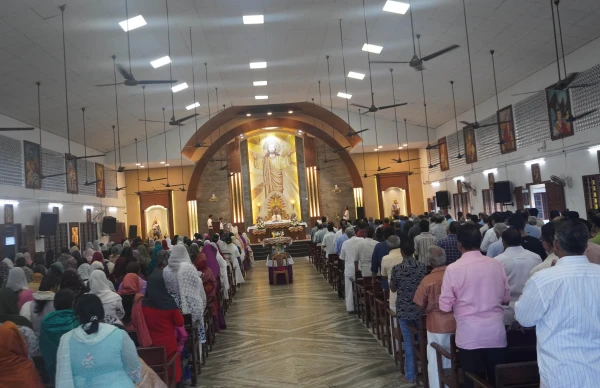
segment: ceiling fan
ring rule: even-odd
[[[87,151],[86,134],[86,130],[85,111],[85,107],[81,107],[82,113],[83,130],[84,134],[84,154],[86,158],[87,156]],[[87,166],[88,165],[84,166],[85,170],[85,181],[84,186],[90,186],[95,184],[102,181],[98,179],[94,181],[88,183]]]
[[[161,184],[168,188],[176,186],[184,186],[184,184],[177,184],[171,185],[169,182],[169,168],[168,157],[166,131],[166,122],[165,109],[163,106],[162,110],[163,118],[163,131],[165,147],[165,165],[167,174],[166,177],[167,183],[165,184]]]
[[[407,103],[402,103],[396,104],[394,100],[394,104],[377,107],[374,103],[374,98],[371,67],[370,54],[367,50],[369,73],[369,78],[371,94],[372,105],[369,107],[353,103],[349,105],[351,105],[368,110],[362,114],[374,113],[380,110],[383,110],[400,106],[407,105]],[[363,0],[363,11],[364,21],[366,40],[366,44],[369,45],[368,36],[365,5],[365,1]],[[345,75],[343,79],[346,79]]]
[[[147,162],[146,168],[147,172],[147,179],[142,180],[148,182],[152,182],[161,180],[165,180],[168,178],[158,178],[152,179],[151,180],[149,170],[150,172],[149,156],[148,143],[148,139],[147,124],[145,120],[144,122],[145,136],[146,137],[145,142],[146,146]],[[146,118],[146,104],[145,91],[145,87],[144,84],[142,87],[143,91],[143,100],[144,118]],[[137,153],[137,149],[136,147],[136,151]]]
[[[114,156],[115,171],[117,168],[117,164],[116,145],[116,140],[115,127],[113,124],[113,141],[115,149]],[[119,188],[117,178],[116,181],[116,185],[114,190],[117,192],[122,190],[126,188],[126,186]]]
[[[554,0],[551,4],[553,27],[557,69],[558,73],[558,82],[551,88],[555,90],[564,90],[589,87],[598,85],[600,82],[595,82],[591,83],[570,85],[579,73],[571,73],[567,75],[566,60],[566,56],[564,50],[561,21],[559,8],[560,0]],[[557,17],[558,21],[563,63],[565,77],[563,80],[562,78],[560,66],[557,37],[556,24],[554,14],[554,9],[552,5],[553,2],[556,7]],[[546,92],[544,90],[514,94],[513,96],[538,93],[539,92]]]
[[[131,56],[130,47],[129,28],[128,5],[127,0],[125,0],[126,21],[127,25],[127,42],[129,61],[129,72],[122,66],[118,64],[119,73],[124,77],[124,81],[118,84],[115,79],[114,83],[96,85],[94,86],[100,87],[121,85],[130,86],[134,86],[152,84],[171,84],[178,81],[174,80],[136,80],[132,73],[131,66]],[[170,53],[169,56],[170,59]]]
[[[425,69],[423,62],[426,62],[444,54],[453,50],[461,46],[455,44],[447,47],[443,49],[430,54],[423,57],[420,51],[418,57],[417,54],[414,38],[415,38],[413,18],[412,10],[412,6],[409,0],[409,9],[410,15],[412,36],[413,50],[413,56],[410,61],[372,61],[369,63],[380,64],[409,64],[409,66],[418,71],[421,71]]]
[[[69,108],[68,97],[68,90],[67,67],[66,50],[65,39],[64,16],[64,12],[67,5],[63,5],[58,8],[61,10],[62,35],[63,49],[63,61],[65,88],[65,102],[66,116],[67,138],[67,145],[68,151],[64,157],[67,160],[72,161],[82,159],[105,156],[104,154],[94,155],[79,157],[71,154],[71,149],[69,117],[68,106]],[[55,176],[62,175],[66,175],[66,171],[65,174],[52,175]],[[49,175],[44,178],[50,177]]]
[[[391,160],[399,164],[405,162],[413,160],[419,160],[419,158],[411,159],[410,160],[410,156],[407,152],[407,155],[409,159],[403,160],[401,158],[401,154],[400,149],[401,147],[399,139],[398,121],[396,109],[394,109],[395,127],[396,127],[397,137],[398,157],[397,159],[393,159]],[[390,72],[392,84],[393,99],[395,100],[395,94],[394,83],[393,70],[394,69],[390,68]],[[406,119],[404,121],[406,130],[407,132],[407,126]],[[408,146],[408,132],[406,133],[407,137],[407,148]]]

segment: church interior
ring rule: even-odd
[[[523,307],[547,273],[578,255],[600,264],[600,123],[600,4],[597,0],[63,0],[4,0],[0,23],[0,235],[0,325],[0,345],[0,387],[46,387],[415,387],[559,387],[567,377],[574,387],[595,387],[600,370],[551,347],[545,315],[529,325]],[[478,269],[482,279],[500,261],[506,291],[490,311],[504,317],[499,345],[469,346],[487,336],[475,322],[469,335],[464,323],[488,312],[465,310],[493,294],[495,278],[479,285],[475,302],[460,304],[460,288],[448,278],[475,256],[491,269]],[[122,340],[123,360],[90,348],[93,336],[101,336],[97,346]],[[43,322],[67,310],[73,326],[61,333]],[[574,248],[581,225],[589,242],[581,252]],[[573,285],[570,296],[594,316],[600,309],[587,307]],[[447,331],[435,332],[440,315],[454,326]],[[593,267],[587,268],[589,287],[600,287]],[[517,270],[517,258],[544,266]],[[580,352],[588,362],[600,353],[587,349]],[[580,322],[583,338],[597,332]],[[565,378],[551,372],[572,368]],[[466,235],[476,227],[476,245]]]

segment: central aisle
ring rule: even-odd
[[[200,377],[200,387],[271,387],[275,388],[292,387],[372,387],[376,388],[395,387],[410,387],[414,384],[402,384],[399,379],[401,375],[392,358],[362,323],[355,317],[347,314],[343,302],[305,257],[294,261],[294,283],[290,285],[269,286],[267,269],[264,261],[257,261],[254,269],[248,272],[246,282],[238,292],[226,318],[228,328],[220,334]]]

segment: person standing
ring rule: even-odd
[[[375,233],[375,229],[369,226],[365,230],[365,238],[357,244],[357,248],[358,266],[361,272],[363,277],[371,277],[371,263],[374,249],[378,242],[373,239]]]
[[[443,225],[444,217],[440,215],[436,215],[434,219],[435,219],[435,223],[430,227],[430,233],[435,237],[436,241],[436,243],[443,239],[447,237],[447,233],[446,226]]]
[[[459,349],[459,356],[464,372],[471,372],[485,378],[487,373],[487,381],[495,381],[495,366],[504,362],[507,343],[505,326],[503,320],[503,304],[508,304],[510,300],[510,290],[504,269],[499,261],[484,256],[480,253],[481,235],[478,227],[470,222],[459,226],[457,237],[459,249],[462,254],[461,259],[447,267],[444,274],[439,302],[439,310],[446,312],[453,312],[457,324],[456,335],[456,344]],[[464,388],[473,388],[473,382],[466,378]]]
[[[211,214],[208,216],[207,225],[209,235],[213,234],[214,233],[213,228],[212,214]]]
[[[388,227],[383,230],[383,241],[378,242],[374,248],[371,260],[371,272],[373,277],[378,276],[376,275],[380,274],[382,264],[382,260],[386,255],[390,254],[391,249],[388,240],[391,236],[395,236],[395,232],[393,227]],[[381,286],[384,286],[383,282]],[[384,285],[387,286],[387,283]]]
[[[358,259],[356,250],[357,244],[363,239],[355,236],[355,232],[353,227],[348,227],[346,230],[347,240],[343,242],[339,259],[344,260],[345,264],[344,277],[345,275],[345,294],[346,308],[347,312],[352,313],[354,312],[353,285],[355,278],[356,269],[355,268],[355,263]]]
[[[458,248],[457,234],[459,226],[459,222],[453,221],[448,226],[448,233],[447,237],[437,242],[437,246],[444,250],[446,257],[446,266],[460,259],[461,253]]]
[[[429,385],[430,388],[439,388],[438,369],[436,351],[432,348],[431,344],[435,342],[448,351],[450,347],[450,337],[456,330],[456,323],[452,313],[443,312],[439,308],[439,299],[441,292],[442,284],[447,262],[446,255],[443,249],[437,246],[433,246],[428,249],[428,261],[433,268],[432,272],[423,279],[417,289],[413,300],[419,309],[423,311],[427,314],[427,350]],[[443,369],[450,368],[450,360],[443,357]]]
[[[419,285],[427,273],[427,268],[425,264],[415,259],[413,256],[403,257],[402,262],[393,267],[390,277],[390,293],[396,293],[396,315],[398,319],[403,339],[403,347],[405,355],[405,375],[400,379],[405,382],[414,382],[416,373],[416,368],[413,355],[412,335],[409,328],[409,324],[419,327],[419,317],[420,313],[414,301],[415,293]]]
[[[600,291],[600,266],[590,263],[584,253],[588,244],[589,233],[585,224],[574,220],[562,220],[556,226],[554,252],[558,258],[554,267],[535,273],[528,281],[520,299],[516,302],[515,311],[517,321],[524,327],[536,327],[537,345],[537,356],[542,387],[596,387],[600,378],[600,365],[597,361],[600,357],[600,348],[598,340],[600,336],[600,305],[597,300],[597,296]]]
[[[323,248],[324,248],[326,253],[326,257],[329,258],[330,255],[335,254],[335,246],[334,242],[336,234],[334,231],[334,226],[333,222],[329,222],[327,225],[327,232],[324,236],[321,244]]]
[[[348,206],[346,206],[343,213],[343,219],[347,221],[350,220],[350,215]]]
[[[548,255],[546,259],[541,263],[534,267],[530,272],[529,277],[533,276],[535,273],[547,268],[550,268],[559,259],[554,252],[555,228],[555,222],[551,221],[541,227],[542,235],[542,242],[544,249]]]
[[[419,227],[421,231],[419,235],[415,237],[414,241],[415,249],[415,255],[417,259],[426,265],[428,265],[427,260],[427,249],[431,246],[436,245],[436,239],[429,231],[429,223],[427,220],[423,220],[419,223]]]

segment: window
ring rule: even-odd
[[[596,174],[594,175],[587,175],[582,177],[583,181],[584,199],[586,207],[586,211],[592,209],[599,209],[598,193],[600,181],[600,174]]]
[[[547,219],[549,215],[547,202],[546,197],[546,193],[544,192],[538,192],[540,193],[535,193],[533,194],[534,198],[534,202],[535,206],[538,210],[539,211],[538,216],[539,219]]]
[[[459,211],[463,212],[463,216],[470,212],[471,208],[470,207],[470,197],[469,193],[465,193],[459,194],[455,193],[454,195],[453,193],[453,201],[455,212],[455,216],[458,220],[458,213]]]

